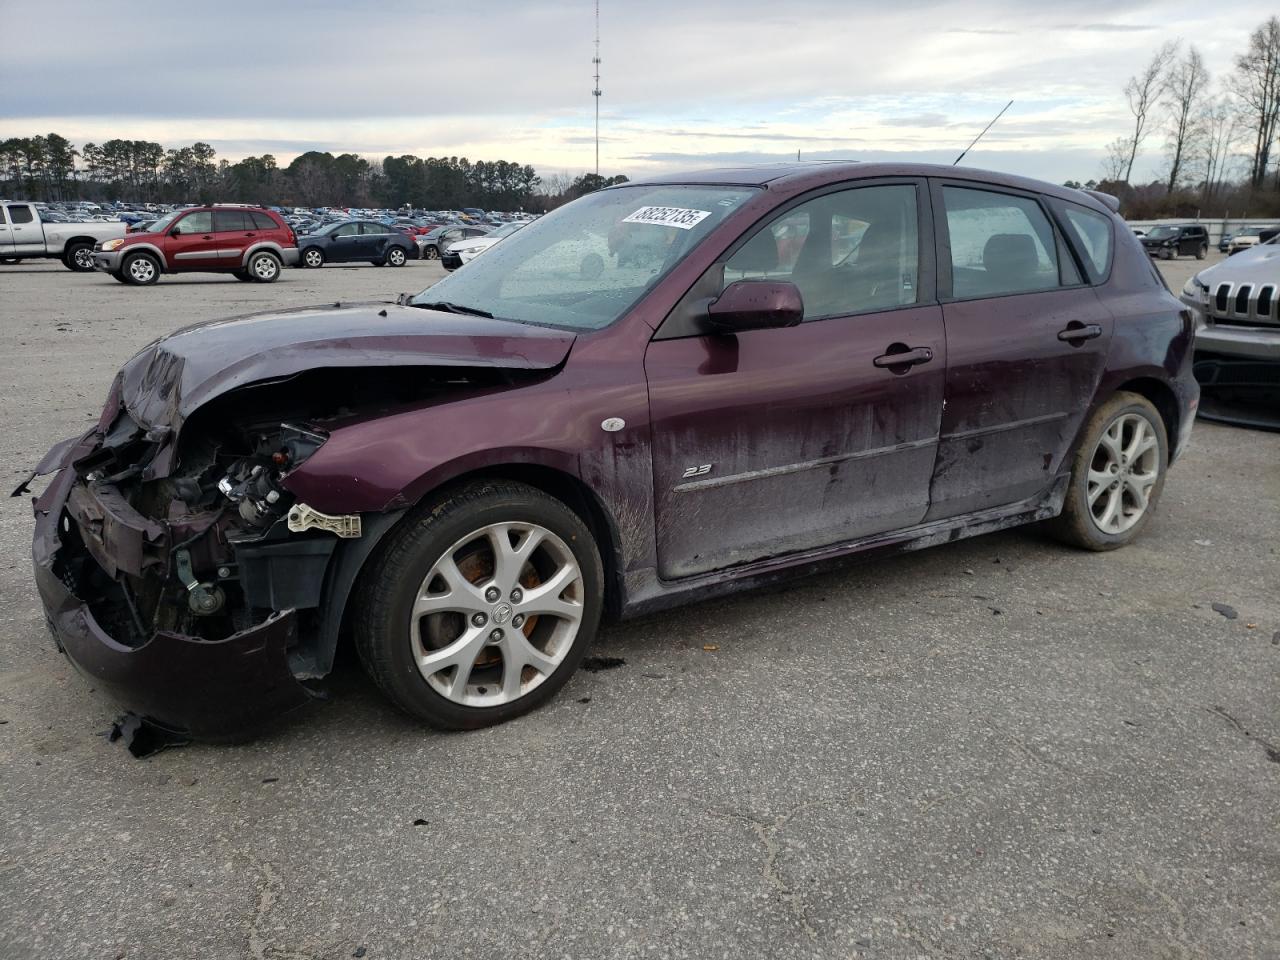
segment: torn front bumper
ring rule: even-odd
[[[61,553],[66,549],[60,528],[64,521],[69,525],[68,501],[77,477],[65,464],[35,505],[36,521],[33,545],[34,572],[48,624],[60,651],[127,709],[159,727],[200,740],[236,740],[255,732],[268,720],[312,700],[312,694],[293,676],[287,654],[296,641],[297,624],[295,611],[286,609],[247,629],[216,642],[159,630],[138,646],[122,645],[97,623],[85,598],[75,594]]]

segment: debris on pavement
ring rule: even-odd
[[[114,721],[106,736],[109,742],[123,741],[130,754],[136,758],[145,758],[168,748],[188,745],[190,741],[172,732],[159,728],[135,714],[128,713]]]
[[[1211,609],[1220,614],[1229,620],[1234,620],[1238,618],[1238,611],[1233,607],[1224,603],[1215,602],[1211,604]]]
[[[597,656],[592,656],[584,659],[581,664],[580,669],[590,672],[598,672],[604,670],[614,669],[623,666],[626,662],[624,658],[617,657]]]

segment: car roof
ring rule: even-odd
[[[753,186],[768,189],[802,190],[852,180],[892,177],[929,177],[971,181],[1050,195],[1106,211],[1106,204],[1086,192],[1030,178],[977,168],[905,162],[815,161],[792,161],[745,166],[714,168],[679,174],[661,175],[618,185],[607,189],[624,189],[631,185],[683,184]]]

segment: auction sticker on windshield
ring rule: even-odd
[[[623,218],[622,223],[643,223],[675,227],[686,230],[691,229],[710,215],[710,211],[664,206],[646,206]]]

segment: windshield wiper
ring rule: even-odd
[[[413,302],[408,305],[418,308],[440,310],[451,313],[472,315],[491,319],[495,318],[492,313],[480,309],[446,301],[424,302]]]

